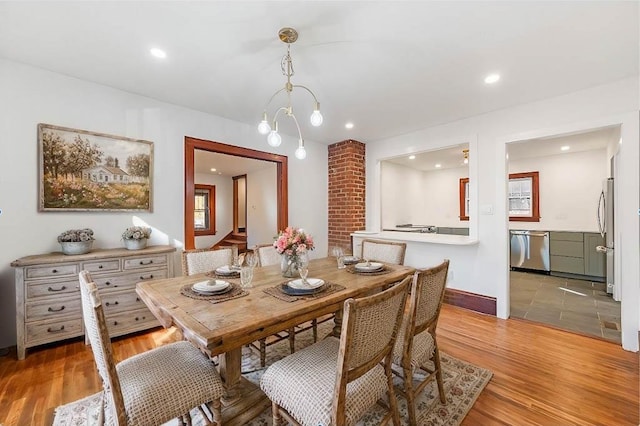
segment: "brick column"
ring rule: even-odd
[[[346,140],[328,146],[328,243],[329,249],[334,246],[339,246],[351,252],[351,242],[350,235],[353,231],[365,229],[365,144],[354,140]]]

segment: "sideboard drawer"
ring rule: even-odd
[[[141,281],[167,278],[167,269],[158,269],[160,270],[142,271],[136,273],[132,273],[101,277],[95,277],[94,280],[99,290],[112,289],[118,289],[135,288],[136,283]]]
[[[53,319],[57,317],[82,315],[82,309],[80,295],[65,298],[59,298],[41,301],[39,302],[30,302],[26,304],[26,311],[25,315],[26,321],[31,321],[45,319]]]
[[[29,344],[29,346],[51,342],[82,335],[84,331],[82,318],[71,318],[65,320],[50,322],[26,323],[26,340]]]
[[[87,262],[83,263],[83,269],[93,273],[105,272],[120,271],[120,260],[104,260],[106,261]]]
[[[120,313],[108,316],[106,319],[107,326],[110,335],[117,335],[127,333],[139,329],[149,328],[151,326],[159,324],[155,316],[146,308],[138,310]]]
[[[51,278],[59,276],[68,276],[77,275],[79,272],[77,264],[57,264],[53,265],[30,267],[26,268],[26,272],[25,275],[27,279],[42,278]]]
[[[124,270],[128,270],[144,268],[152,267],[157,266],[162,266],[167,264],[167,256],[152,256],[129,259],[124,259]]]
[[[37,298],[47,296],[53,296],[67,294],[79,294],[79,283],[77,279],[76,280],[62,281],[52,281],[40,282],[42,281],[30,282],[27,284],[26,297],[29,301],[29,299]]]
[[[101,296],[103,308],[106,316],[110,316],[113,314],[120,312],[146,308],[146,306],[142,300],[138,296],[136,292],[128,290],[129,291],[111,292],[106,292]]]

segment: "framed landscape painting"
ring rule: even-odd
[[[39,211],[139,211],[152,212],[153,142],[56,126],[40,123],[38,127],[39,161]]]

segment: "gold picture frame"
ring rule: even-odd
[[[39,184],[39,211],[121,211],[152,212],[153,142],[39,123],[38,128]]]

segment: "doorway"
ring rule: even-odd
[[[202,139],[187,137],[185,139],[185,172],[184,225],[185,235],[184,239],[185,249],[195,249],[195,228],[194,224],[195,194],[195,156],[196,150],[200,150],[245,158],[273,162],[276,167],[276,195],[277,225],[278,229],[286,228],[288,221],[288,160],[286,156],[279,155]]]
[[[508,160],[508,173],[538,172],[539,176],[538,194],[540,209],[539,221],[510,221],[509,226],[511,249],[509,278],[510,294],[510,317],[524,319],[571,331],[621,343],[621,322],[620,303],[607,293],[607,275],[614,271],[607,271],[605,255],[595,249],[605,241],[597,225],[596,209],[603,182],[614,173],[610,166],[610,159],[615,153],[613,146],[619,144],[620,126],[612,126],[569,134],[511,143],[507,144]],[[524,240],[520,235],[540,235],[545,239],[545,255]],[[508,209],[510,214],[514,212],[519,204],[510,200]],[[535,253],[544,260],[539,265],[532,261]],[[509,188],[508,195],[514,192]]]

